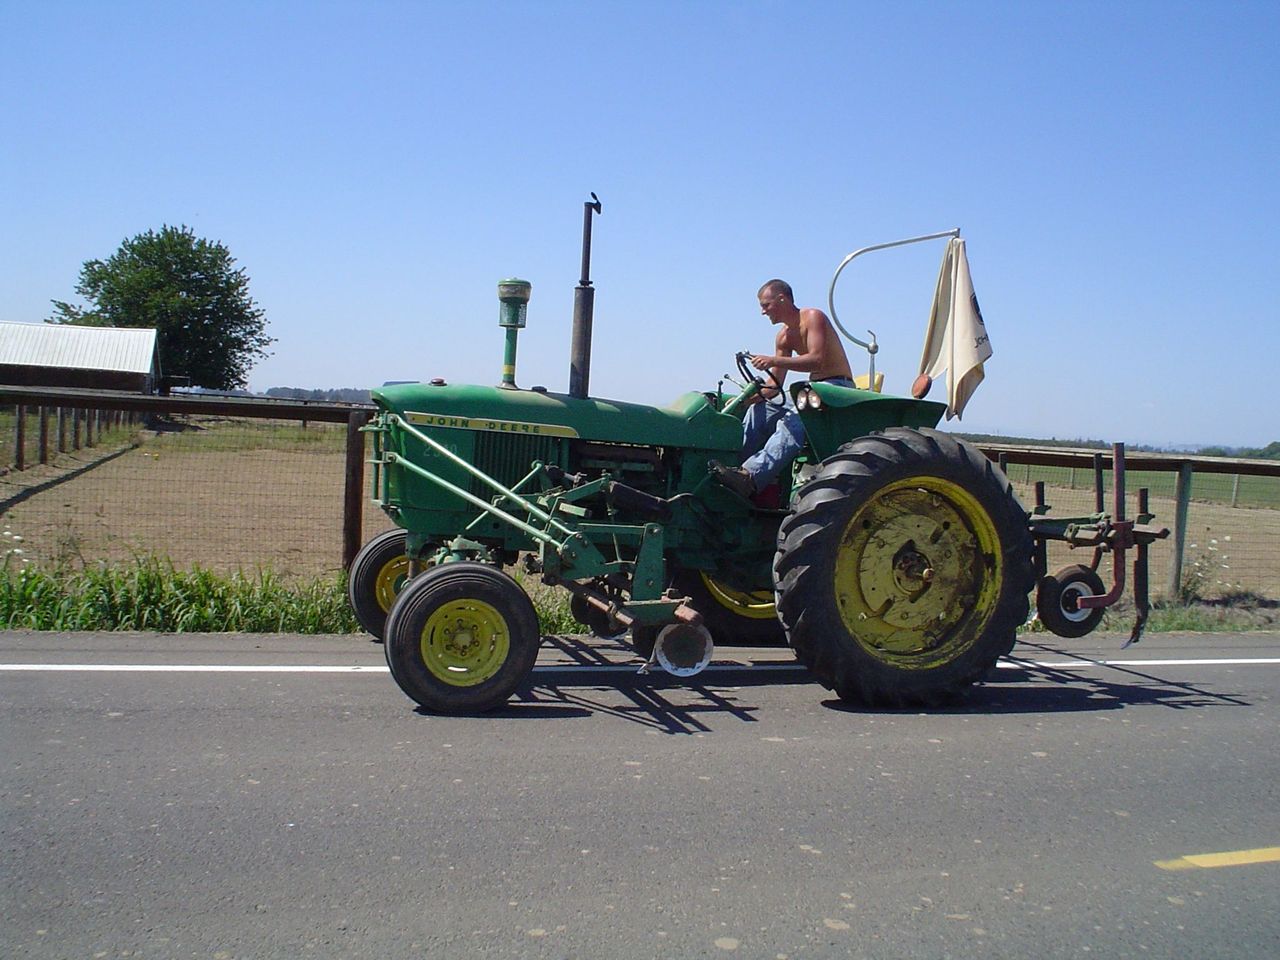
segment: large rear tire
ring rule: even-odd
[[[393,677],[404,692],[426,709],[445,714],[467,714],[488,711],[503,704],[532,671],[541,640],[537,614],[529,597],[511,577],[496,568],[473,562],[458,562],[435,567],[409,581],[393,607],[386,626],[385,653]]]
[[[892,428],[848,443],[824,463],[804,487],[780,531],[774,569],[779,614],[798,659],[843,700],[879,705],[933,704],[951,698],[985,675],[1014,645],[1016,629],[1026,620],[1033,581],[1032,544],[1025,513],[1005,476],[976,449],[950,435],[927,429]]]

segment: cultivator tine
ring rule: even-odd
[[[1104,490],[1103,456],[1099,453],[1094,453],[1092,458],[1093,462],[1093,467],[1095,502],[1095,512],[1100,513],[1105,512]]]
[[[1033,563],[1037,582],[1047,576],[1047,540],[1037,537],[1034,541]],[[1040,517],[1047,513],[1048,507],[1045,498],[1045,481],[1037,481],[1034,486],[1035,504],[1033,516]]]
[[[1141,638],[1149,612],[1148,559],[1148,544],[1145,538],[1138,538],[1135,550],[1135,556],[1133,568],[1133,588],[1136,613],[1135,622],[1129,638],[1121,648],[1124,649],[1137,643]],[[1138,494],[1138,518],[1140,523],[1145,523],[1148,514],[1149,498],[1148,488],[1140,488]]]

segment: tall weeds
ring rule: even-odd
[[[338,634],[358,632],[360,628],[347,603],[345,577],[338,575],[302,581],[286,580],[270,570],[222,575],[204,569],[178,570],[167,557],[137,556],[130,564],[73,566],[69,561],[46,569],[9,556],[0,567],[0,629],[83,631],[228,632],[267,633]],[[569,612],[568,595],[527,581],[523,585],[531,591],[544,635],[581,631]]]
[[[346,601],[344,585],[340,576],[295,583],[285,581],[268,569],[249,574],[239,572],[226,576],[198,568],[188,571],[177,570],[168,559],[140,555],[130,565],[44,568],[6,564],[0,571],[0,627],[11,629],[62,630],[138,630],[168,632],[250,632],[347,633],[359,629]]]

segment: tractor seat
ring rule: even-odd
[[[869,386],[870,380],[868,374],[862,374],[856,375],[853,379],[854,386],[858,389],[865,390],[869,389],[877,393],[882,392],[884,376],[882,372],[876,372],[875,377],[874,386]]]

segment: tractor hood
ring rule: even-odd
[[[551,392],[483,386],[417,383],[387,386],[371,391],[373,401],[380,407],[398,414],[419,428],[461,429],[537,436],[579,438],[591,441],[736,451],[742,446],[741,420],[718,412],[704,393],[686,393],[665,408],[596,398],[578,398]]]

